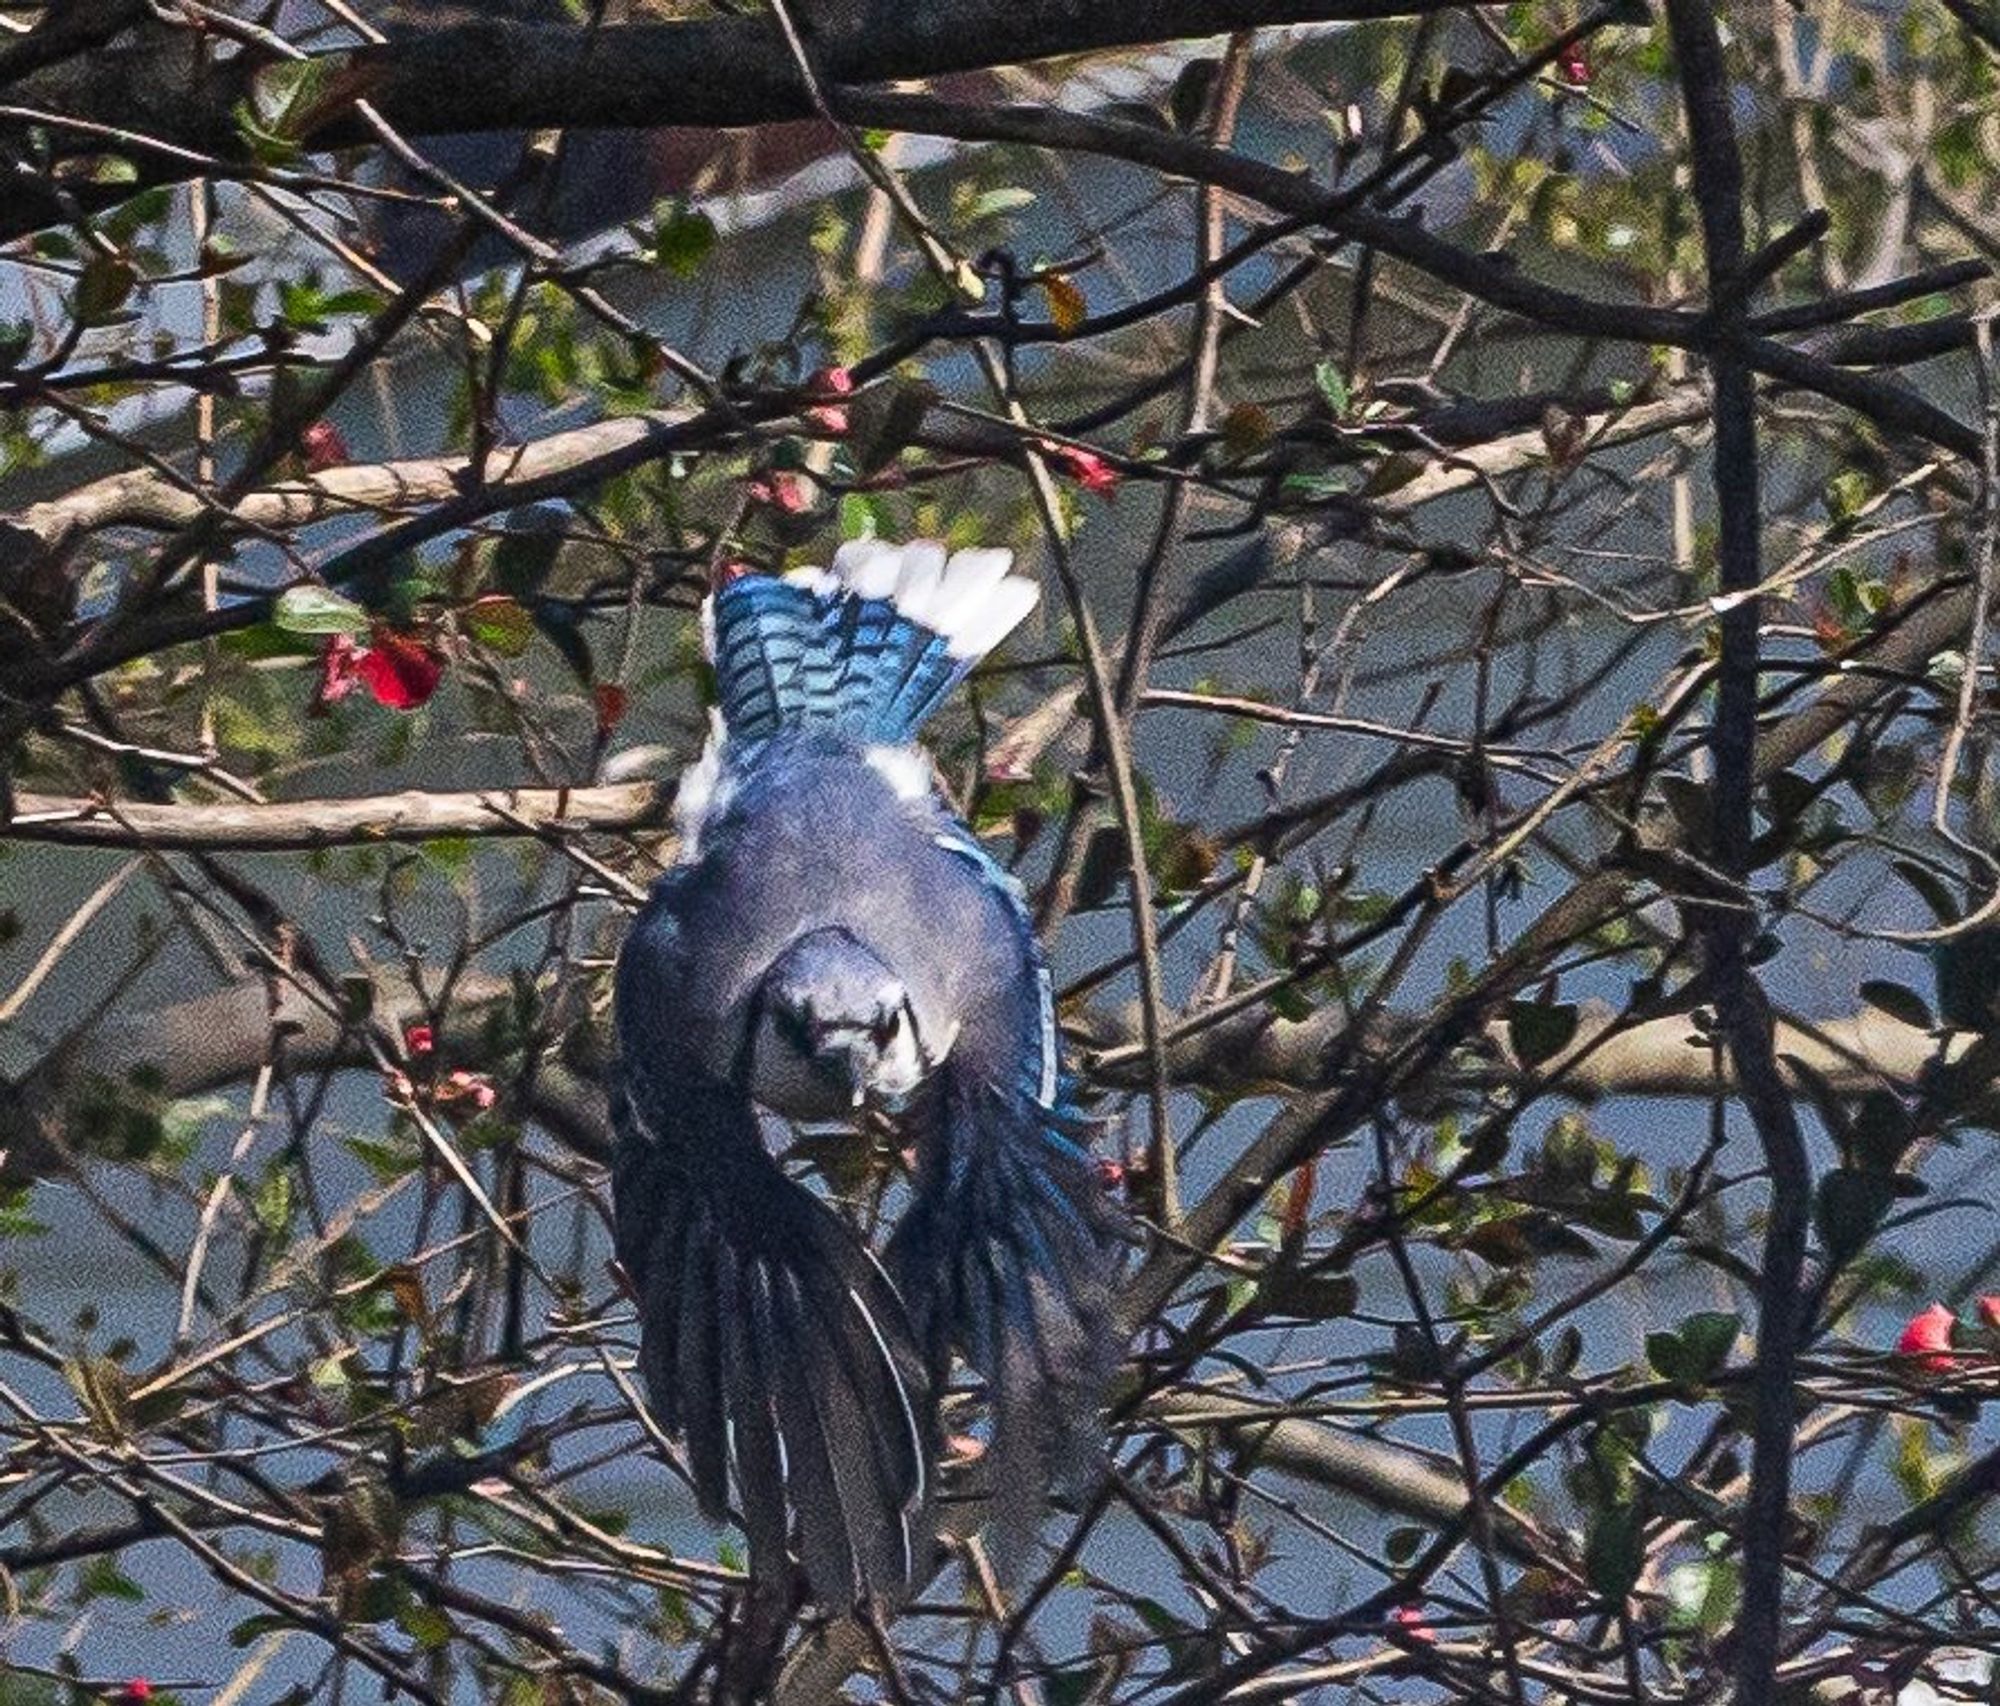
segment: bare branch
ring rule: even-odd
[[[111,803],[19,793],[12,818],[0,823],[0,840],[160,850],[302,851],[333,846],[422,841],[444,837],[496,837],[528,834],[631,831],[662,824],[670,796],[652,781],[587,787],[448,792],[414,790],[363,798],[197,804]]]

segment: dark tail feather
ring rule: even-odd
[[[869,1599],[892,1605],[908,1594],[925,1559],[934,1413],[930,1387],[903,1304],[881,1268],[830,1208],[784,1175],[762,1150],[724,1144],[708,1108],[700,1121],[709,1148],[698,1176],[621,1097],[613,1102],[621,1133],[614,1173],[618,1254],[640,1297],[643,1380],[664,1428],[684,1437],[701,1508],[716,1521],[728,1517],[732,1481],[749,1547],[752,1576],[771,1583],[787,1579],[788,1512],[797,1515],[800,1557],[815,1601],[832,1609]]]
[[[908,1297],[930,1299],[930,1313],[919,1323],[939,1374],[952,1344],[989,1383],[993,1420],[992,1470],[1003,1554],[1021,1551],[1052,1492],[1081,1490],[1102,1462],[1100,1409],[1124,1348],[1115,1305],[1127,1234],[1122,1217],[1105,1196],[1088,1155],[1064,1133],[1065,1119],[1029,1099],[980,1086],[970,1092],[947,1090],[942,1143],[919,1177],[917,1195],[889,1247],[889,1264]]]

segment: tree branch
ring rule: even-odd
[[[308,139],[315,150],[373,141],[352,105],[358,99],[405,137],[551,128],[740,128],[808,118],[811,96],[780,31],[768,16],[572,28],[465,17],[461,11],[451,21],[407,30],[391,40],[314,56],[328,63],[327,84],[348,94]],[[938,0],[923,6],[857,0],[825,8],[812,42],[816,61],[829,84],[866,84],[930,78],[1061,56],[1152,46],[1265,26],[1377,20],[1458,9],[1465,0],[1123,0]],[[150,182],[178,181],[199,171],[190,153],[224,163],[247,158],[234,114],[252,95],[263,56],[246,52],[222,60],[187,50],[159,29],[145,29],[125,46],[77,55],[18,79],[6,91],[6,127],[45,124],[58,153],[128,152]],[[22,182],[0,213],[0,241],[65,217],[54,187]],[[80,126],[110,127],[123,141],[85,132]]]
[[[542,833],[613,832],[651,827],[663,822],[670,793],[647,781],[589,787],[432,792],[418,790],[362,798],[196,804],[98,801],[18,794],[13,818],[0,822],[0,840],[154,850],[303,851],[341,845],[420,841],[444,837],[493,837]]]
[[[1731,109],[1734,91],[1710,0],[1667,0],[1667,14],[1686,113],[1717,342],[1710,353],[1716,429],[1713,476],[1719,511],[1719,577],[1723,592],[1740,594],[1722,613],[1715,716],[1711,730],[1713,859],[1723,878],[1749,898],[1756,759],[1761,600],[1751,594],[1760,579],[1762,517],[1755,398],[1744,328],[1746,275],[1742,168]],[[1763,1152],[1770,1188],[1759,1302],[1751,1472],[1742,1521],[1743,1597],[1735,1645],[1736,1706],[1771,1706],[1777,1694],[1795,1416],[1794,1379],[1802,1329],[1801,1282],[1809,1227],[1812,1175],[1793,1102],[1777,1065],[1772,1015],[1749,961],[1761,921],[1752,905],[1689,909],[1702,939],[1738,1092]]]

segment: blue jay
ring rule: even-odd
[[[954,1350],[984,1378],[991,1403],[993,1481],[1017,1535],[1055,1483],[1072,1481],[1095,1459],[1094,1418],[1121,1348],[1113,1322],[1124,1226],[1101,1189],[1064,1090],[1048,975],[1018,886],[946,804],[916,736],[925,719],[1033,607],[1038,589],[1010,572],[1010,553],[868,540],[842,545],[828,570],[730,579],[702,609],[720,705],[707,748],[678,787],[679,858],[640,912],[617,965],[614,1189],[617,1253],[638,1297],[643,1380],[663,1425],[683,1438],[699,1501],[719,1521],[736,1500],[756,1580],[788,1580],[791,1532],[812,1599],[831,1609],[906,1596],[926,1559],[938,1398]],[[881,1257],[767,1150],[759,1111],[798,1123],[886,1116],[916,1150],[908,1201]]]

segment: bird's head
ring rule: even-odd
[[[750,1042],[750,1092],[758,1102],[787,1117],[805,1119],[837,1118],[870,1103],[896,1108],[924,1081],[949,1046],[950,1037],[933,1054],[920,1032],[917,1014],[906,986],[884,962],[845,931],[829,927],[802,937],[773,962],[760,984]]]

